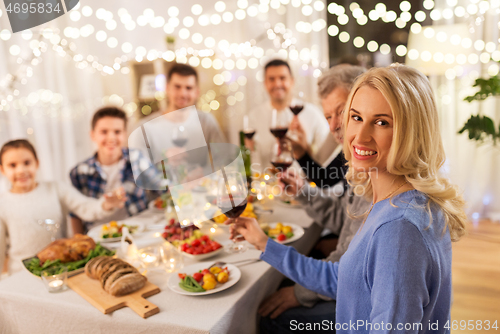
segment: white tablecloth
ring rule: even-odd
[[[57,293],[48,293],[44,287],[42,281],[25,272],[20,272],[0,282],[0,333],[149,333],[257,333],[257,307],[263,299],[276,290],[283,276],[264,261],[240,266],[242,277],[236,285],[224,291],[212,295],[195,297],[179,295],[171,291],[167,286],[168,275],[177,275],[163,272],[148,272],[148,279],[161,288],[162,292],[147,299],[160,307],[160,313],[143,320],[129,308],[120,309],[109,315],[104,315],[71,289]],[[272,205],[273,214],[262,214],[261,220],[269,222],[278,221],[293,223],[306,227],[306,234],[292,245],[303,253],[309,251],[321,233],[321,228],[312,222],[301,209]],[[254,249],[241,254],[222,254],[208,260],[221,260],[229,262],[247,258],[259,258],[260,252]],[[150,212],[145,212],[140,217],[145,223],[152,223],[159,218]],[[189,261],[184,262],[189,265]]]

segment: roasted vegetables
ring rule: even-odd
[[[227,267],[223,268],[215,266],[209,269],[204,269],[192,275],[188,275],[184,273],[179,273],[178,275],[180,279],[179,286],[184,290],[190,292],[203,292],[214,289],[216,288],[218,283],[222,284],[227,282],[229,278],[229,272]]]

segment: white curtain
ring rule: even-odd
[[[229,71],[233,77],[225,85],[242,76],[248,78],[245,85],[239,84],[238,91],[244,93],[244,99],[231,106],[227,104],[227,98],[235,93],[224,94],[218,93],[216,99],[222,103],[220,109],[214,112],[231,142],[237,143],[244,113],[267,99],[261,80],[262,66],[267,60],[277,57],[278,49],[268,37],[267,31],[274,28],[280,22],[292,30],[295,46],[299,53],[298,59],[289,59],[296,78],[296,94],[301,93],[304,100],[317,103],[316,90],[316,78],[319,74],[318,70],[328,68],[328,51],[326,22],[321,29],[312,30],[310,24],[308,33],[296,31],[296,23],[300,21],[311,23],[326,18],[326,3],[321,10],[314,9],[310,15],[303,15],[304,4],[297,0],[265,1],[250,0],[225,1],[226,8],[220,13],[215,9],[215,0],[171,2],[155,0],[145,2],[123,1],[104,2],[96,0],[85,0],[71,17],[71,12],[49,23],[33,28],[31,32],[17,33],[9,37],[10,26],[5,11],[0,18],[0,99],[5,101],[0,109],[0,144],[12,139],[28,138],[35,144],[41,163],[38,179],[68,181],[68,172],[78,162],[90,156],[95,149],[89,138],[90,120],[94,111],[107,102],[114,93],[116,104],[134,102],[132,74],[124,74],[119,70],[115,70],[113,75],[103,75],[92,67],[93,62],[112,67],[116,59],[126,55],[128,63],[121,63],[122,67],[134,62],[136,48],[141,46],[148,50],[155,49],[161,53],[167,50],[166,35],[173,35],[176,39],[175,48],[208,49],[203,43],[195,44],[192,39],[193,34],[199,33],[204,37],[213,37],[215,41],[226,40],[230,43],[255,42],[255,46],[263,49],[264,57],[239,55],[226,57],[216,44],[213,48],[216,58],[233,60],[257,58],[260,62],[258,68],[233,69]],[[177,6],[179,25],[167,34],[163,27],[141,26],[137,17],[147,13],[144,9],[153,9],[155,18],[160,16],[167,22],[175,14],[175,10],[168,11],[173,6]],[[232,13],[233,21],[201,26],[198,21],[199,15],[191,11],[194,4],[200,4],[203,8],[203,14],[210,18],[215,14]],[[52,42],[46,28],[65,39],[72,48],[61,58],[62,50],[54,50]],[[40,38],[46,45],[48,50],[41,52],[39,64],[20,59],[31,59],[33,52],[29,44]],[[90,24],[94,29],[88,37],[69,38],[64,35],[79,27],[79,34],[85,30],[80,28]],[[133,30],[124,29],[123,8],[130,15],[136,26]],[[239,7],[244,7],[245,19],[239,20],[234,16]],[[189,29],[190,37],[184,40],[178,36],[182,28]],[[75,60],[87,60],[89,65],[84,69],[77,68]],[[132,52],[122,52],[122,45],[127,42],[133,46]],[[189,16],[195,20],[193,26],[185,25],[184,18]],[[202,85],[219,90],[210,79]],[[11,76],[16,76],[15,87],[8,89]],[[0,191],[7,188],[6,182],[3,178],[0,183]],[[257,16],[252,16],[252,6],[259,9]],[[84,11],[85,5],[93,9],[91,15]],[[103,41],[97,41],[97,33],[105,36]],[[117,23],[115,28],[108,22],[113,20]],[[198,72],[208,71],[198,65]],[[46,37],[38,37],[45,30]],[[284,53],[282,57],[288,58],[289,53]],[[16,50],[16,46],[20,46],[20,54]],[[224,72],[224,67],[215,73]]]
[[[470,116],[480,113],[493,119],[497,130],[500,123],[500,99],[491,97],[484,101],[468,103],[463,100],[465,96],[473,95],[478,89],[472,88],[475,78],[480,77],[489,78],[488,70],[494,61],[483,63],[479,61],[476,65],[466,64],[462,67],[464,72],[459,71],[455,79],[448,79],[444,76],[435,76],[430,78],[436,95],[440,114],[441,127],[447,158],[445,170],[453,181],[464,191],[464,196],[468,205],[467,210],[470,216],[475,219],[491,217],[500,213],[500,141],[495,148],[489,141],[482,145],[468,139],[467,133],[461,135],[457,134]],[[437,24],[467,23],[471,30],[472,41],[481,40],[486,43],[493,42],[498,50],[499,34],[498,24],[499,20],[498,8],[491,8],[486,13],[466,18],[453,18],[449,20],[440,20]],[[445,0],[437,0],[435,8],[441,11],[449,7]],[[458,5],[466,7],[472,2],[466,1],[458,1]],[[422,50],[426,48],[423,44]],[[482,53],[478,51],[478,56]]]

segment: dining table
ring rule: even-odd
[[[70,288],[58,293],[49,293],[45,288],[42,281],[27,271],[18,272],[0,281],[0,334],[19,333],[167,333],[171,334],[180,333],[258,333],[258,306],[263,300],[277,290],[284,276],[264,261],[255,261],[236,265],[241,272],[241,279],[233,286],[221,292],[202,296],[188,296],[175,293],[168,286],[167,282],[170,276],[183,271],[169,273],[165,270],[152,270],[147,273],[148,280],[160,288],[161,292],[146,299],[159,307],[159,313],[144,319],[127,307],[117,310],[110,314],[103,314]],[[302,207],[285,203],[277,199],[263,201],[255,205],[261,223],[281,222],[299,225],[304,229],[304,236],[290,244],[301,253],[308,254],[321,235],[322,228],[310,218]],[[148,230],[148,225],[157,225],[165,220],[163,212],[151,208],[127,220],[142,222],[146,227],[145,231],[135,237],[138,241],[142,238],[158,237],[160,233]],[[242,253],[232,253],[222,252],[205,261],[213,262],[222,261],[229,263],[247,259],[259,259],[261,252],[249,245],[249,249]],[[226,225],[219,225],[211,237],[224,245],[229,242],[229,231]],[[186,256],[183,260],[185,267],[196,262]]]

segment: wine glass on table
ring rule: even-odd
[[[239,172],[226,172],[222,169],[223,177],[218,181],[217,200],[217,205],[222,212],[229,218],[238,218],[244,211],[247,205],[247,188],[245,179]],[[230,253],[241,253],[246,251],[247,247],[245,243],[233,240],[233,242],[224,248]]]

